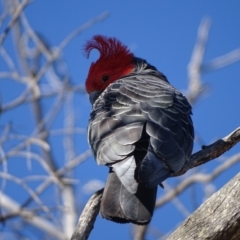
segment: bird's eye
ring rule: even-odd
[[[109,76],[105,75],[102,76],[102,81],[105,82],[109,79]]]

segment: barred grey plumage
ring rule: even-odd
[[[112,83],[102,92],[91,92],[90,96],[93,106],[90,117],[88,129],[88,139],[97,162],[100,165],[107,165],[110,169],[109,176],[105,187],[100,210],[103,217],[121,223],[130,222],[138,224],[147,224],[151,219],[153,213],[156,197],[157,187],[173,173],[178,172],[184,164],[190,158],[193,146],[194,131],[191,116],[191,107],[187,100],[178,90],[171,86],[166,77],[155,68],[140,58],[134,58],[133,62],[135,67],[134,71]]]

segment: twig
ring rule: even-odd
[[[213,71],[214,70],[225,67],[236,62],[240,60],[240,48],[238,48],[224,55],[214,59],[207,63],[202,66],[202,71],[205,72]]]
[[[11,72],[16,72],[16,67],[13,61],[13,60],[7,52],[2,46],[0,49],[0,53],[8,66]]]
[[[62,135],[73,134],[77,135],[75,134],[86,134],[86,130],[85,128],[71,127],[73,128],[69,128],[55,129],[51,130],[50,133],[51,136],[55,136]]]
[[[29,96],[30,91],[29,87],[27,87],[20,96],[10,102],[3,105],[1,109],[1,113],[2,112],[8,111],[24,103],[30,103],[36,100],[33,96]],[[38,97],[41,98],[47,98],[56,95],[61,95],[64,91],[67,92],[85,93],[85,89],[84,87],[80,85],[75,85],[77,86],[64,86],[64,89],[53,90],[45,93],[40,93],[42,94]],[[16,77],[18,76],[12,75],[10,73],[9,77]],[[18,81],[21,78],[17,78]],[[1,78],[1,74],[0,72],[0,76]]]
[[[50,50],[42,40],[36,33],[32,28],[29,23],[26,17],[25,18],[25,14],[22,14],[21,19],[21,21],[27,33],[32,39],[37,47],[45,57],[48,61],[50,58],[51,60],[52,54]]]
[[[70,162],[69,162],[63,167],[57,170],[56,174],[59,178],[61,177],[69,171],[71,170],[82,162],[88,158],[92,155],[91,150],[87,150],[87,151],[81,154],[74,159]],[[48,179],[44,181],[41,185],[39,185],[35,191],[35,194],[39,195],[40,194],[52,183],[54,179],[50,177]],[[24,203],[23,206],[25,206],[29,204],[31,202],[32,198],[28,198]]]
[[[188,217],[191,213],[189,211],[183,204],[176,195],[175,197],[170,199],[171,202],[172,200],[172,203],[180,213],[181,213],[184,218]],[[176,186],[172,187],[166,182],[164,182],[164,189],[168,192],[172,191],[176,188],[174,187]],[[155,207],[156,209],[156,206]]]
[[[70,41],[72,41],[75,37],[79,35],[86,30],[95,24],[104,20],[109,16],[109,12],[103,12],[103,13],[96,17],[90,20],[75,30],[71,33],[60,43],[59,48],[60,49],[62,50],[63,49],[68,45]]]
[[[8,33],[16,22],[24,9],[29,3],[29,0],[23,0],[23,2],[19,5],[18,6],[11,20],[8,24],[6,28],[2,34],[0,36],[0,49]]]
[[[42,53],[44,54],[47,59],[47,61],[43,66],[38,72],[35,78],[35,82],[38,82],[41,78],[46,72],[52,64],[60,55],[63,50],[72,39],[93,25],[103,20],[108,17],[109,13],[105,12],[100,15],[90,20],[81,26],[64,39],[60,44],[54,51],[50,52],[45,48],[45,46],[37,36],[31,28],[30,25],[26,25],[28,30],[33,38],[37,46],[41,46]],[[24,16],[23,19],[25,19]]]
[[[62,240],[67,240],[67,238],[64,233],[50,222],[43,218],[35,215],[34,213],[28,210],[24,209],[16,202],[12,199],[7,196],[2,192],[0,192],[1,206],[10,211],[9,215],[13,215],[22,217],[25,221],[32,225],[37,227],[57,239]],[[4,217],[0,220],[5,221]]]
[[[204,19],[203,19],[199,27],[197,40],[193,51],[191,60],[188,66],[188,75],[189,80],[188,89],[186,95],[190,103],[193,104],[200,96],[205,91],[205,87],[202,83],[201,78],[201,69],[204,55],[210,26],[210,20],[206,18]]]
[[[24,181],[12,175],[5,172],[0,172],[0,178],[12,181],[18,184],[24,188],[35,201],[35,202],[39,204],[39,205],[42,209],[44,211],[47,213],[49,213],[50,212],[48,208],[47,209],[47,205],[46,207],[41,200],[28,185],[24,183]],[[1,197],[0,199],[1,201]]]
[[[14,80],[20,82],[20,83],[24,83],[23,78],[24,77],[22,77],[16,72],[0,72],[0,78],[6,78]]]

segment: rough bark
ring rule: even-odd
[[[196,239],[227,240],[236,240],[240,239],[240,176],[239,172],[235,177],[222,188],[214,194],[197,209],[176,231],[172,233],[170,237],[166,240],[174,240],[185,239],[192,240]]]

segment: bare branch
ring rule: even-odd
[[[67,240],[67,238],[64,233],[60,230],[62,229],[57,229],[52,223],[42,218],[37,216],[32,212],[23,208],[16,202],[12,199],[7,196],[2,192],[0,192],[0,198],[1,206],[9,211],[8,215],[19,216],[21,216],[24,220],[25,221],[34,226],[44,231],[50,235],[60,240]],[[5,220],[4,215],[0,220]]]
[[[0,53],[8,66],[11,71],[12,72],[16,72],[16,67],[12,59],[5,49],[2,47],[0,47]]]
[[[35,96],[29,96],[30,91],[31,91],[29,87],[27,87],[17,98],[3,105],[1,109],[1,112],[4,112],[12,109],[24,103],[30,103],[36,100],[37,99],[33,97]],[[77,92],[81,93],[85,93],[85,89],[83,86],[77,85],[75,86],[64,86],[64,89],[61,89],[49,91],[45,93],[40,93],[42,94],[38,97],[41,98],[45,98],[50,97],[54,95],[58,95],[62,94],[63,91],[68,92],[77,93]],[[16,80],[22,80],[23,78],[16,75],[17,74],[5,73],[8,75],[3,75],[0,72],[0,79],[2,75],[3,78],[4,77],[16,78]]]
[[[0,154],[1,158],[5,159],[2,161],[2,167],[3,173],[7,174],[8,170],[8,165],[5,157],[5,153],[1,145],[0,143]],[[7,181],[4,177],[1,183],[1,187],[0,191],[4,191],[4,189],[6,186]],[[0,202],[1,204],[1,200],[0,198]]]
[[[188,79],[189,77],[188,89],[186,95],[190,103],[193,104],[202,94],[205,90],[205,86],[202,84],[201,77],[201,69],[204,55],[209,32],[210,28],[210,20],[206,18],[204,19],[203,19],[199,27],[197,40],[193,51],[191,60],[188,66]]]
[[[63,167],[57,170],[56,174],[59,178],[61,177],[69,171],[71,170],[82,162],[88,158],[92,155],[91,150],[87,150],[87,151],[81,154],[75,158],[71,161],[69,162]],[[44,181],[41,185],[39,185],[35,191],[35,194],[39,195],[40,194],[53,182],[54,178],[50,178],[50,176],[48,179]],[[24,206],[28,205],[29,203],[30,201],[31,203],[32,198],[28,198],[23,205]]]
[[[87,240],[90,233],[93,228],[95,220],[98,214],[100,208],[100,204],[103,191],[103,189],[102,189],[98,191],[90,198],[90,199],[83,210],[83,211],[79,219],[78,225],[77,226],[71,238],[71,240]]]
[[[7,18],[8,12],[6,9],[3,9],[3,11],[1,15],[0,16],[0,28],[2,26],[5,19]]]
[[[5,214],[1,220],[3,221],[10,217],[19,216],[23,218],[21,222],[26,222],[35,226],[47,234],[48,237],[52,236],[58,239],[69,239],[74,229],[76,220],[76,214],[75,197],[72,184],[74,184],[71,171],[93,154],[89,150],[75,157],[74,136],[85,131],[75,126],[74,119],[74,104],[73,97],[76,92],[85,93],[85,87],[78,85],[72,85],[69,75],[66,71],[62,57],[63,50],[74,38],[93,25],[107,18],[109,14],[106,12],[90,20],[68,35],[57,47],[53,47],[49,44],[38,34],[33,30],[23,12],[24,7],[32,0],[13,0],[6,3],[6,7],[10,17],[10,21],[6,29],[0,36],[0,53],[3,59],[6,63],[9,69],[0,73],[0,78],[4,78],[25,85],[25,89],[14,99],[7,103],[1,106],[1,113],[19,106],[25,103],[31,103],[34,111],[29,113],[34,116],[36,120],[36,125],[30,134],[26,136],[18,133],[13,129],[9,130],[1,136],[0,143],[8,143],[9,140],[15,143],[5,149],[0,147],[0,164],[3,164],[2,172],[0,172],[0,178],[3,179],[2,184],[2,192],[6,180],[11,180],[23,187],[29,194],[28,198],[21,206],[16,202],[11,201],[11,199],[3,193],[0,204]],[[38,161],[47,172],[46,176],[40,175],[32,175],[19,179],[7,172],[7,168],[8,160],[12,157],[18,157],[26,159]],[[42,201],[39,195],[50,185],[59,190],[60,196],[56,202],[54,207],[61,211],[61,218],[55,226],[43,220],[48,217],[49,210]],[[48,138],[52,133],[56,135],[63,135],[64,144],[66,156],[66,162],[58,169],[57,163],[56,159],[52,156],[52,146]],[[13,31],[13,39],[17,57],[13,59],[1,45],[4,41],[9,31]],[[56,119],[57,115],[62,108],[66,99],[69,96],[65,117],[65,126],[56,130],[52,130],[52,125]],[[40,210],[44,210],[47,214],[44,213],[44,218],[37,217],[38,212],[35,212],[26,208],[34,199],[40,207]],[[52,104],[47,112],[43,106],[42,98],[54,96]],[[40,181],[40,185],[36,189],[29,187],[27,181],[36,181]],[[60,222],[62,231],[57,228]],[[49,217],[54,221],[55,215]],[[16,65],[14,61],[20,61]]]
[[[96,17],[90,20],[75,30],[71,33],[60,43],[59,48],[61,50],[66,47],[69,43],[71,41],[76,37],[89,28],[95,24],[104,20],[109,16],[109,13],[107,12],[103,12],[103,13]]]
[[[63,50],[72,39],[90,27],[94,24],[103,20],[108,17],[109,14],[106,12],[104,13],[89,21],[81,26],[76,30],[72,33],[60,43],[59,47],[58,47],[53,51],[51,53],[44,47],[45,48],[42,47],[43,52],[47,58],[47,61],[38,72],[35,78],[35,80],[36,84],[47,71],[52,64],[61,54],[61,53]],[[40,44],[40,40],[32,30],[31,32],[31,34],[36,42],[36,44]],[[41,41],[41,46],[43,45]],[[31,30],[30,26],[28,29],[30,29]]]
[[[182,175],[188,171],[190,169],[195,167],[206,163],[209,161],[214,159],[218,157],[230,149],[240,141],[240,126],[227,136],[223,138],[208,146],[206,146],[200,151],[192,155],[190,161],[188,161],[178,173],[172,175],[174,176],[178,176]]]
[[[39,205],[42,209],[44,211],[47,213],[49,213],[50,212],[48,208],[44,205],[40,198],[34,193],[32,189],[27,186],[24,182],[24,181],[10,174],[2,172],[0,172],[0,177],[4,179],[12,181],[23,187],[35,201],[35,202],[39,204]]]
[[[240,48],[238,48],[224,55],[214,59],[207,63],[203,65],[202,69],[204,73],[205,72],[212,71],[217,69],[225,67],[236,62],[240,60]]]
[[[5,78],[12,79],[16,81],[23,82],[23,78],[21,76],[20,77],[18,73],[14,72],[0,72],[0,78]]]
[[[183,216],[184,218],[188,217],[191,213],[184,205],[177,196],[176,194],[176,196],[170,199],[169,199],[176,208]],[[171,186],[166,180],[164,183],[164,189],[166,192],[170,192],[174,191],[175,187],[176,186],[172,187]],[[155,204],[155,208],[157,207]],[[161,197],[160,198],[161,200]]]
[[[77,135],[75,134],[86,134],[86,129],[84,128],[73,127],[73,128],[66,127],[66,128],[59,129],[55,129],[50,131],[50,135],[53,136],[62,135],[73,134]]]
[[[19,5],[18,6],[11,20],[8,24],[6,28],[2,34],[0,36],[0,49],[8,33],[16,22],[24,9],[29,3],[29,0],[23,0],[21,4]]]
[[[45,57],[47,60],[51,59],[52,55],[51,57],[52,54],[50,50],[50,49],[47,48],[45,44],[39,37],[34,30],[33,30],[24,14],[22,14],[21,19],[21,21],[27,33],[32,39],[35,43],[37,47]]]

